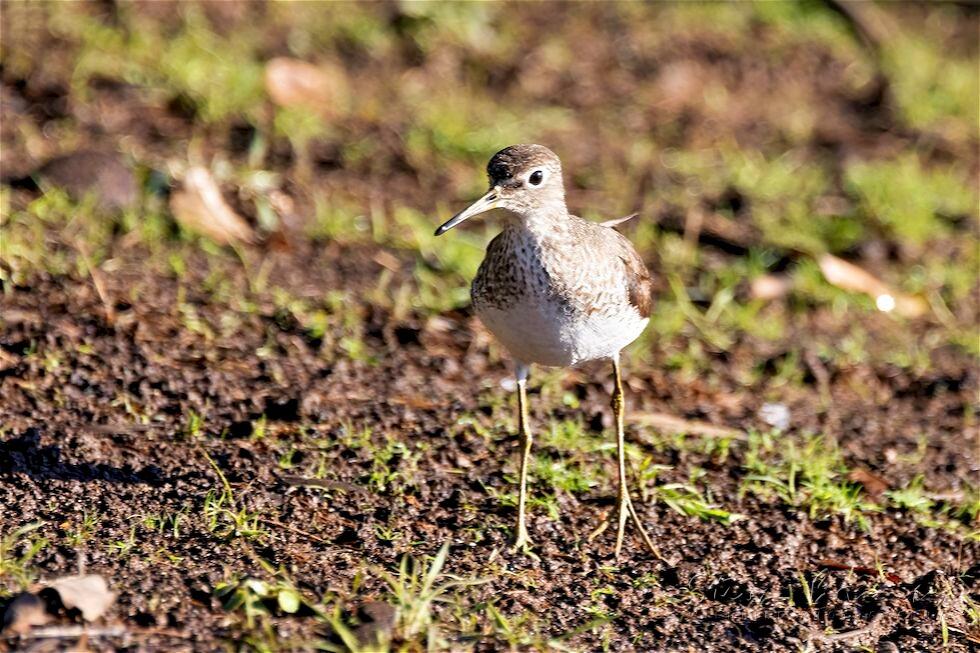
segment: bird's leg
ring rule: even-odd
[[[527,474],[533,440],[529,427],[526,387],[528,372],[528,367],[520,363],[517,368],[518,402],[518,423],[521,445],[520,482],[518,509],[518,522],[515,549],[528,549],[531,545],[526,526],[526,512]]]
[[[662,558],[646,531],[632,503],[627,485],[625,453],[624,418],[624,396],[622,384],[620,364],[618,354],[613,360],[614,380],[615,384],[611,402],[615,419],[617,438],[618,472],[618,524],[615,548],[615,558],[619,559],[622,547],[627,516],[631,517],[646,546],[656,558]]]

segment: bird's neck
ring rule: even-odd
[[[520,214],[515,214],[512,223],[513,228],[526,232],[537,239],[542,239],[558,235],[567,231],[569,224],[569,214],[565,205],[561,204],[560,206],[549,206],[536,208]]]

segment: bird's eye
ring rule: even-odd
[[[536,170],[529,176],[528,180],[531,185],[536,186],[541,184],[544,176],[543,171],[539,170]]]

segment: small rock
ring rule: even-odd
[[[390,642],[397,617],[397,610],[392,606],[384,602],[375,601],[366,603],[359,608],[357,616],[363,622],[354,631],[355,636],[360,644],[366,647],[378,646]]]
[[[439,316],[433,316],[427,320],[423,330],[427,333],[440,334],[450,333],[457,326],[454,320]]]
[[[14,635],[24,634],[34,626],[44,625],[50,621],[51,617],[46,608],[44,601],[36,595],[31,593],[22,593],[13,599],[4,612],[2,632]]]
[[[763,421],[774,428],[779,431],[784,431],[789,428],[791,421],[791,414],[789,409],[785,404],[777,403],[766,403],[760,409],[758,415]]]
[[[96,195],[100,207],[106,210],[121,211],[134,206],[138,198],[138,189],[136,180],[132,171],[116,154],[91,150],[80,150],[51,160],[39,169],[36,174],[45,183],[62,189],[74,199],[79,200],[90,194]]]

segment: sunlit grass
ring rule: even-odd
[[[859,198],[860,206],[866,220],[877,222],[900,240],[918,244],[946,235],[949,229],[947,220],[965,218],[977,209],[977,197],[975,187],[970,184],[966,176],[953,167],[941,166],[926,169],[916,156],[911,154],[895,160],[875,162],[858,162],[846,167],[845,176],[849,188]]]
[[[37,576],[38,572],[33,566],[32,561],[49,543],[48,539],[36,532],[45,524],[41,522],[35,522],[0,532],[0,596],[10,594],[16,591],[25,589]]]
[[[742,490],[765,496],[773,494],[789,505],[806,507],[811,518],[839,514],[847,521],[853,521],[866,530],[870,525],[866,514],[881,510],[880,506],[864,496],[861,487],[847,479],[847,468],[837,444],[825,438],[816,436],[809,438],[801,444],[793,440],[779,443],[777,454],[771,436],[753,434],[745,455],[745,464],[748,474],[743,481]]]
[[[976,133],[978,113],[980,109],[980,80],[976,74],[977,66],[976,60],[954,57],[939,43],[923,35],[904,32],[884,44],[884,63],[902,113],[912,126],[937,130],[948,137],[960,139]],[[942,8],[946,18],[953,20],[969,20],[953,6]]]

